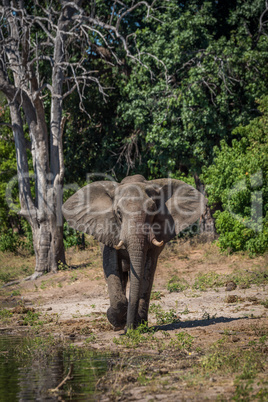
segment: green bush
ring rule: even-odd
[[[168,281],[167,288],[169,291],[170,292],[181,292],[189,288],[189,284],[188,283],[184,278],[180,278],[176,275],[175,275]]]
[[[4,252],[7,251],[16,252],[20,244],[20,239],[18,233],[13,233],[13,230],[11,229],[7,229],[6,232],[0,234],[0,251]]]
[[[231,146],[222,140],[220,147],[214,147],[215,156],[214,163],[207,168],[203,168],[202,178],[205,183],[210,205],[218,209],[214,215],[216,219],[216,230],[220,234],[218,242],[221,249],[231,252],[242,251],[247,251],[252,255],[264,253],[268,246],[268,120],[268,95],[260,101],[261,116],[253,120],[246,127],[240,126],[232,132],[240,140],[233,140]]]
[[[27,219],[23,219],[21,223],[22,230],[24,235],[22,243],[23,247],[27,250],[33,255],[34,254],[33,239],[32,230],[30,224],[25,220]]]
[[[73,246],[81,246],[86,243],[82,233],[75,230],[70,227],[67,222],[64,222],[63,232],[63,236],[64,246],[66,249]]]

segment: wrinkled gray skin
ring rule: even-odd
[[[172,239],[178,233],[197,221],[204,211],[206,201],[202,194],[190,186],[178,180],[170,179],[162,179],[147,181],[140,175],[127,177],[119,184],[115,182],[103,181],[92,183],[81,189],[66,201],[63,207],[63,213],[69,224],[73,228],[92,235],[103,244],[102,248],[104,273],[108,286],[110,301],[110,306],[107,312],[108,319],[115,329],[128,328],[135,328],[142,322],[147,322],[151,290],[158,258],[164,247],[165,243]],[[126,296],[126,289],[128,278],[130,279],[130,288],[128,300]]]

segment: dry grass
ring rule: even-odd
[[[0,285],[15,280],[31,275],[34,271],[35,261],[35,256],[28,256],[16,255],[12,253],[8,252],[0,252],[0,267],[1,265],[0,274]]]

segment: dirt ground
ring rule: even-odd
[[[48,274],[36,280],[2,288],[0,292],[1,308],[9,311],[13,314],[0,320],[0,332],[15,332],[40,331],[45,334],[70,338],[74,344],[112,353],[107,374],[97,382],[97,400],[155,401],[162,400],[186,401],[219,400],[268,400],[268,314],[268,261],[267,256],[251,258],[245,255],[222,255],[214,244],[193,244],[189,242],[169,244],[160,257],[154,283],[149,318],[149,329],[124,335],[122,331],[114,332],[105,315],[109,302],[107,288],[102,272],[100,251],[96,245],[92,245],[85,251],[67,250],[67,262],[71,268],[63,268],[56,274]],[[24,264],[33,264],[33,260],[29,258]],[[3,267],[3,254],[0,261]]]

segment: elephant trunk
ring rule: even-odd
[[[130,258],[130,283],[129,300],[127,316],[127,328],[135,328],[139,324],[138,319],[138,309],[142,282],[144,274],[144,269],[146,256],[145,243],[145,239],[139,239],[138,240],[136,236],[129,244],[128,250]]]

